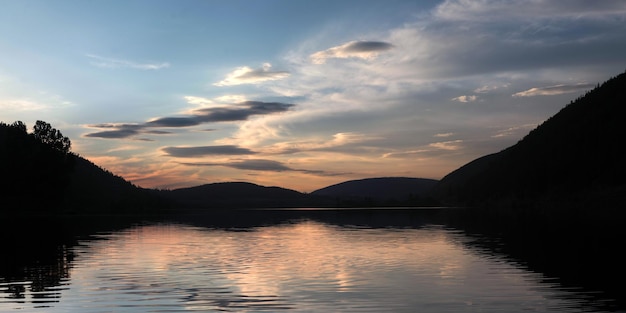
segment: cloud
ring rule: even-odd
[[[295,105],[293,104],[274,102],[248,101],[241,103],[234,107],[220,107],[199,109],[194,111],[195,115],[194,119],[201,123],[212,122],[243,121],[254,115],[264,115],[283,112],[287,111]]]
[[[464,141],[460,140],[454,140],[452,141],[438,142],[429,144],[428,146],[431,147],[438,149],[445,150],[458,150],[462,148],[460,144]]]
[[[451,100],[455,101],[462,102],[462,103],[473,102],[477,100],[477,96],[475,95],[465,95],[457,97],[456,97]]]
[[[96,138],[115,139],[119,139],[131,137],[140,133],[142,126],[135,124],[96,124],[92,125],[88,125],[88,127],[104,129],[114,129],[85,134],[84,137]]]
[[[246,160],[231,163],[226,166],[237,169],[244,170],[267,171],[283,172],[284,171],[291,171],[294,170],[286,166],[282,163],[277,161],[261,159],[252,159]]]
[[[207,106],[215,104],[213,103],[215,102],[210,99],[204,98],[203,97],[191,96],[185,96],[184,98],[188,103],[197,105],[202,106]]]
[[[352,41],[342,45],[333,47],[326,50],[320,51],[313,53],[310,57],[313,63],[318,64],[324,64],[328,58],[352,58],[373,59],[381,52],[392,49],[394,46],[390,43],[379,41]]]
[[[382,155],[383,158],[399,158],[412,157],[437,156],[441,156],[441,151],[447,152],[450,151],[456,151],[461,149],[464,147],[460,144],[464,141],[462,140],[451,140],[453,141],[436,142],[425,145],[411,150],[390,152]],[[448,134],[443,134],[443,136],[434,136],[437,137],[448,137]]]
[[[493,135],[490,137],[495,138],[506,137],[516,135],[521,131],[522,131],[526,132],[537,127],[537,124],[524,124],[526,125],[514,126],[499,130]]]
[[[279,80],[287,77],[291,74],[286,71],[271,71],[271,63],[264,63],[261,69],[253,69],[249,67],[240,67],[228,74],[224,80],[213,84],[216,86],[230,86],[244,84],[256,84],[268,81]]]
[[[127,138],[135,135],[139,133],[135,130],[127,129],[118,129],[120,130],[103,131],[85,134],[84,136],[86,137],[95,138],[116,139]]]
[[[163,117],[154,119],[142,124],[100,124],[88,125],[93,128],[113,129],[109,130],[91,133],[84,135],[85,137],[115,139],[128,138],[141,133],[154,134],[168,134],[168,132],[157,130],[147,130],[145,129],[162,127],[173,128],[180,128],[196,126],[204,123],[217,122],[223,122],[244,121],[255,115],[265,115],[284,112],[295,106],[294,104],[276,102],[246,101],[230,106],[203,108],[192,111],[192,115],[176,117]]]
[[[433,150],[425,149],[417,149],[415,150],[409,150],[405,151],[395,152],[386,153],[382,155],[382,158],[403,158],[408,157],[415,158],[420,156],[423,154],[431,152]]]
[[[581,84],[565,85],[565,84],[543,87],[536,87],[523,91],[516,93],[511,96],[516,97],[521,97],[544,96],[548,96],[557,95],[575,92],[579,92],[587,90],[595,87],[595,85],[586,83],[579,83]]]
[[[323,151],[330,152],[343,150],[347,146],[356,144],[375,139],[380,139],[379,137],[373,136],[368,137],[362,134],[356,133],[336,133],[329,139],[302,140],[294,141],[285,141],[274,144],[265,148],[265,152],[273,154],[290,154],[309,151]]]
[[[36,111],[49,108],[47,106],[33,101],[27,100],[0,100],[0,109],[5,110],[28,111]]]
[[[596,16],[604,16],[613,14],[620,15],[626,13],[626,4],[621,1],[599,1],[591,2],[583,0],[576,0],[565,2],[546,0],[534,0],[531,6],[527,1],[475,0],[447,0],[439,5],[434,12],[435,16],[441,19],[459,21],[502,20],[533,18],[565,18],[570,17],[578,19],[581,18],[592,18]]]
[[[156,63],[140,63],[132,61],[118,59],[108,58],[96,55],[91,54],[87,54],[88,58],[92,59],[91,65],[92,64],[99,67],[106,68],[128,68],[144,70],[157,70],[170,67],[170,64],[166,62]]]
[[[150,121],[145,124],[145,126],[150,127],[186,127],[198,125],[202,123],[200,118],[197,116],[192,116],[188,117],[164,117],[155,119]]]
[[[330,176],[339,175],[336,173],[329,173],[325,171],[298,169],[291,168],[280,162],[272,160],[262,159],[248,159],[246,160],[239,160],[231,162],[219,163],[204,163],[200,162],[186,163],[180,163],[182,164],[192,166],[221,166],[241,170],[263,171],[272,172],[300,172],[310,174],[325,176]]]
[[[255,154],[255,152],[248,149],[232,145],[220,145],[218,146],[208,146],[186,147],[165,147],[160,150],[164,151],[168,156],[175,157],[196,157],[210,155],[248,155]]]
[[[474,92],[477,93],[488,93],[503,88],[508,88],[510,85],[510,83],[502,83],[504,84],[494,85],[485,85],[475,89]]]

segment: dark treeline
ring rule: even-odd
[[[75,158],[69,151],[71,145],[70,141],[59,132],[43,121],[37,121],[33,133],[27,133],[27,128],[25,124],[19,121],[12,124],[0,123],[0,190],[3,200],[3,210],[8,211],[17,210],[31,212],[49,211],[51,207],[57,210],[64,200],[64,193],[70,182],[70,175],[75,163]]]
[[[159,211],[167,207],[167,202],[146,190],[139,188],[110,172],[71,152],[71,141],[59,131],[44,121],[37,121],[31,133],[27,132],[27,127],[21,120],[10,124],[0,122],[0,194],[4,203],[0,209],[0,213],[7,214],[65,214],[69,213],[82,214],[97,213],[101,214],[120,213],[144,213],[150,211]]]

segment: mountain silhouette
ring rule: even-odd
[[[624,119],[626,112],[626,73],[622,73],[600,85],[573,101],[533,130],[515,145],[496,153],[479,158],[450,173],[439,181],[434,190],[436,197],[448,204],[498,208],[507,214],[536,214],[562,216],[583,213],[588,217],[592,215],[608,217],[614,214],[623,214],[621,209],[626,201],[626,167],[623,143],[626,133]]]
[[[87,214],[108,214],[153,212],[165,209],[169,205],[157,195],[134,185],[118,176],[69,151],[71,144],[69,139],[43,121],[37,121],[34,133],[27,133],[25,124],[19,121],[12,124],[0,123],[0,174],[3,178],[0,182],[0,196],[6,204],[0,207],[0,214],[66,214],[70,213]]]
[[[81,157],[75,156],[74,167],[70,173],[70,181],[64,193],[64,200],[62,204],[62,210],[68,213],[78,213],[82,214],[91,213],[128,214],[140,214],[164,212],[169,209],[173,208],[173,204],[157,192],[150,189],[141,188]]]
[[[278,187],[267,187],[245,182],[226,182],[224,183],[214,183],[193,187],[176,189],[171,191],[165,190],[158,192],[162,197],[176,203],[180,208],[187,209],[230,208],[268,208],[272,207],[277,208],[294,207],[325,206],[330,205],[329,201],[320,197],[309,195],[294,190]]]
[[[430,196],[430,191],[438,181],[433,179],[401,177],[378,177],[356,180],[352,180],[325,187],[314,191],[310,194],[315,195],[330,197],[334,198],[339,206],[344,206],[348,205],[353,206],[394,205],[429,205],[435,202]]]

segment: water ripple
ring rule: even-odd
[[[462,243],[469,240],[460,232],[435,226],[419,229],[379,229],[333,226],[311,221],[301,221],[297,223],[244,229],[208,229],[176,224],[143,225],[82,240],[69,251],[75,256],[66,278],[57,283],[39,286],[33,281],[0,281],[0,289],[4,297],[0,302],[0,311],[26,311],[37,308],[47,312],[177,312],[190,311],[213,312],[487,312],[584,312],[588,308],[540,274],[528,271],[499,257],[470,250]]]

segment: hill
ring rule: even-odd
[[[495,208],[503,215],[517,216],[530,214],[564,218],[579,214],[581,218],[591,218],[623,216],[622,209],[626,203],[626,167],[623,141],[626,136],[624,117],[626,113],[626,73],[622,73],[598,86],[572,102],[532,131],[516,144],[502,151],[476,159],[445,176],[434,189],[437,197],[446,203]]]
[[[338,206],[383,206],[406,205],[430,205],[434,204],[434,200],[430,196],[430,192],[438,180],[418,178],[398,177],[380,177],[348,181],[322,188],[312,192],[311,194],[334,198]]]
[[[163,213],[174,207],[174,203],[168,201],[157,192],[152,190],[138,187],[127,181],[123,178],[114,174],[79,156],[75,156],[74,167],[69,175],[69,183],[64,193],[64,200],[62,204],[62,210],[67,213],[87,214],[92,213],[105,214],[142,214]]]
[[[12,124],[0,123],[0,174],[3,178],[0,182],[0,196],[6,204],[0,208],[0,214],[90,214],[133,213],[154,212],[166,208],[168,204],[159,197],[145,189],[140,188],[101,168],[89,161],[69,151],[71,142],[58,131],[43,121],[38,121],[32,133],[28,133],[25,124],[19,121]]]
[[[2,207],[2,212],[14,211],[32,212],[50,210],[52,205],[56,208],[63,199],[63,193],[69,182],[69,173],[74,165],[74,158],[67,152],[70,145],[55,147],[55,142],[62,143],[66,138],[57,133],[57,130],[48,126],[48,131],[28,134],[26,130],[26,125],[21,122],[10,124],[0,123],[0,174],[2,178],[0,182],[0,195],[4,203]],[[54,138],[60,139],[54,142]]]
[[[177,204],[182,208],[187,209],[228,208],[271,208],[325,206],[330,203],[323,198],[301,193],[293,190],[277,187],[269,187],[243,182],[228,182],[226,183],[216,183],[187,188],[177,189],[169,191],[160,191],[161,196]]]

